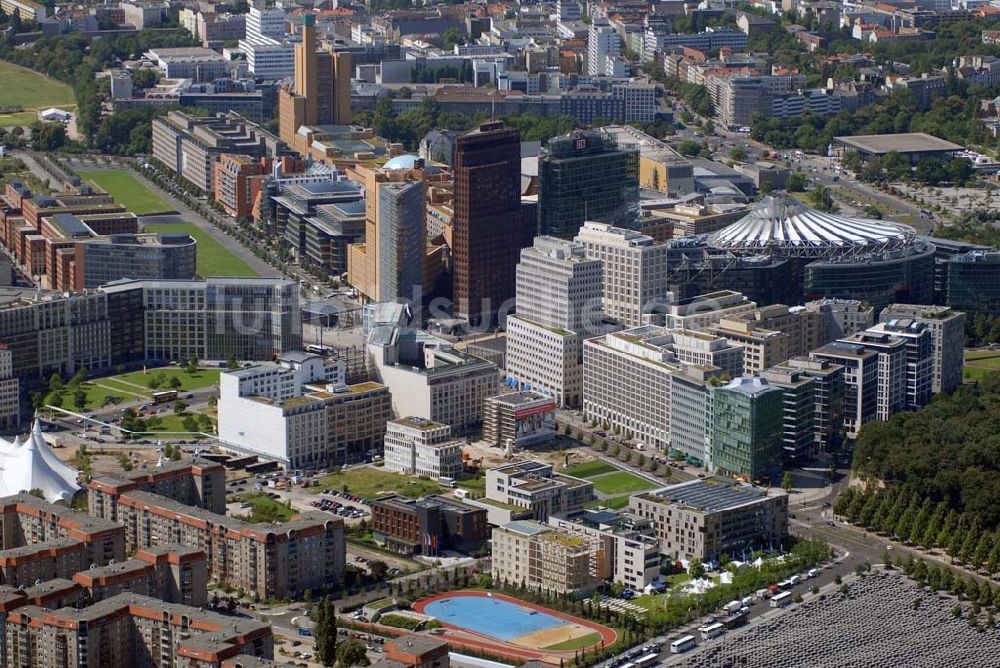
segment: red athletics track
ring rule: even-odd
[[[461,597],[497,598],[520,606],[530,608],[569,622],[591,629],[601,635],[604,647],[614,643],[617,637],[616,633],[610,628],[542,606],[491,591],[489,596],[484,591],[459,591],[448,593],[438,594],[418,600],[412,606],[417,613],[424,614],[426,606],[438,600]],[[464,638],[453,638],[462,644],[477,645],[485,651],[489,652],[517,654],[528,659],[537,659],[544,655],[574,654],[577,650],[552,651],[539,648],[527,648],[490,637],[467,628],[441,622],[443,627],[461,632],[482,639]],[[595,643],[595,647],[602,643]]]

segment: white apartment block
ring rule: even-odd
[[[638,591],[659,579],[661,558],[658,540],[653,537],[652,523],[631,513],[622,513],[600,509],[586,510],[579,518],[573,520],[557,517],[550,517],[549,526],[572,533],[588,535],[601,541],[604,552],[610,559],[610,566],[607,578],[615,582],[620,582],[629,588]]]
[[[663,308],[665,326],[670,330],[707,331],[724,319],[756,311],[757,305],[738,292],[727,290],[714,292],[681,300],[671,300]]]
[[[887,307],[880,313],[880,321],[885,322],[896,319],[909,319],[924,324],[930,331],[932,340],[934,373],[932,384],[932,393],[951,392],[961,384],[963,379],[965,314],[943,306],[895,304]]]
[[[697,331],[674,330],[670,332],[673,342],[673,351],[678,361],[682,362],[687,365],[693,365],[703,367],[717,367],[731,378],[741,375],[743,371],[745,350],[742,346],[735,344],[723,337]]]
[[[818,337],[821,342],[828,342],[851,336],[875,324],[874,307],[863,303],[859,300],[837,299],[830,298],[808,302],[804,305],[805,309],[818,313],[820,318],[818,325]]]
[[[0,429],[7,430],[17,429],[20,425],[20,391],[19,380],[13,371],[13,353],[4,344],[0,344]]]
[[[508,317],[506,363],[508,376],[533,389],[548,392],[560,406],[579,406],[582,392],[582,339],[601,324],[602,273],[600,260],[588,259],[581,244],[546,236],[536,237],[534,246],[522,250],[516,276],[517,315]]]
[[[636,327],[643,324],[643,315],[664,303],[667,296],[667,245],[658,244],[650,237],[635,231],[614,227],[610,225],[589,221],[584,223],[575,241],[584,245],[587,257],[601,261],[603,270],[603,287],[602,300],[604,313],[626,327]]]
[[[588,35],[587,74],[591,76],[612,75],[607,69],[609,56],[613,58],[621,55],[621,40],[619,35],[606,19],[595,19],[591,25]]]
[[[334,386],[345,386],[346,366],[344,359],[326,360],[319,355],[291,351],[280,356],[275,363],[258,364],[225,372],[220,375],[220,396],[260,396],[276,402],[300,395],[306,383],[321,383]]]
[[[261,9],[251,5],[246,18],[246,35],[247,39],[263,37],[279,40],[285,36],[285,11],[279,8],[267,9]]]
[[[425,476],[434,479],[443,477],[458,478],[463,471],[462,452],[462,441],[451,438],[451,428],[446,425],[412,416],[389,421],[387,425],[384,446],[384,461],[386,470],[417,476]]]

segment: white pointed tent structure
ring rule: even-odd
[[[0,438],[0,496],[7,496],[38,489],[42,491],[47,502],[70,501],[74,495],[82,487],[77,483],[78,471],[59,460],[45,441],[41,432],[40,423],[36,420],[30,433],[23,442],[17,436],[12,443]]]

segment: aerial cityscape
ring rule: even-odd
[[[0,0],[0,668],[942,668],[1000,668],[1000,0],[449,0]]]

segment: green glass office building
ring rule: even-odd
[[[638,218],[638,184],[639,154],[636,148],[620,147],[613,137],[597,131],[576,131],[570,134],[551,139],[539,155],[538,176],[538,234],[571,239],[577,234],[583,222],[593,221],[629,228]]]
[[[711,388],[710,417],[711,430],[710,453],[712,469],[723,474],[749,481],[773,480],[779,474],[783,453],[782,444],[784,391],[758,377],[740,377],[725,385]]]

